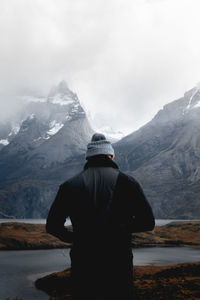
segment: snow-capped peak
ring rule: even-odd
[[[52,87],[47,97],[43,96],[29,95],[18,96],[17,98],[22,101],[22,103],[48,103],[63,105],[67,105],[79,102],[77,95],[70,90],[66,82],[63,80],[56,86]]]
[[[52,88],[49,94],[47,101],[54,104],[65,105],[67,105],[80,102],[78,100],[78,99],[77,95],[71,91],[68,87],[67,83],[65,81],[61,81],[56,87]]]
[[[27,135],[27,139],[30,143],[31,139],[34,143],[35,148],[35,141],[39,146],[39,144],[57,134],[66,123],[77,119],[86,117],[84,109],[82,107],[76,94],[71,91],[65,81],[61,81],[57,86],[52,89],[48,96],[41,96],[41,94],[36,94],[26,96],[24,95],[17,99],[23,103],[23,108],[13,121],[9,123],[5,131],[1,130],[0,141],[0,150],[3,146],[7,146],[13,139],[17,138],[19,132],[19,138],[23,135]]]

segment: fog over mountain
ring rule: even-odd
[[[45,153],[45,159],[47,159],[47,155],[50,161],[62,160],[63,156],[66,157],[69,150],[66,145],[76,142],[74,145],[74,151],[80,151],[83,146],[88,141],[92,131],[86,120],[87,120],[85,112],[81,106],[77,95],[69,89],[65,81],[63,81],[56,87],[52,88],[48,96],[46,97],[24,97],[25,104],[20,112],[14,116],[14,119],[3,123],[0,129],[0,143],[1,147],[7,145],[6,153],[30,150],[31,148],[33,156],[38,147],[40,147],[40,151]],[[82,122],[82,130],[85,134],[84,135],[80,134],[79,139],[70,140],[72,134],[79,134],[78,129],[73,132],[73,128],[69,129],[72,122],[73,125],[80,119]],[[57,146],[53,153],[47,153],[47,148],[51,151],[49,147],[53,139],[53,144],[56,145],[56,135],[59,131],[59,134],[63,132],[63,140],[59,139],[59,143],[65,143],[62,145]],[[65,154],[62,154],[61,149],[65,146]],[[88,138],[84,140],[86,136]]]
[[[200,77],[200,41],[199,37],[200,20],[199,16],[200,6],[199,0],[103,0],[78,0],[74,1],[66,0],[0,0],[0,32],[1,36],[0,59],[0,120],[12,119],[15,112],[20,110],[22,105],[20,95],[34,95],[38,97],[45,97],[52,85],[65,79],[72,90],[76,91],[83,107],[90,116],[92,126],[99,128],[107,126],[126,135],[139,128],[152,119],[159,109],[172,100],[177,98],[197,83]]]
[[[0,216],[14,216],[20,218],[41,218],[45,217],[54,198],[59,185],[82,169],[85,162],[85,156],[86,146],[94,131],[91,126],[86,113],[82,106],[76,94],[72,92],[66,83],[62,81],[58,86],[54,87],[46,97],[25,97],[26,104],[20,113],[12,120],[0,125]],[[122,170],[134,176],[141,184],[152,206],[156,218],[200,218],[199,184],[200,180],[200,129],[200,87],[196,86],[184,94],[184,96],[164,106],[155,116],[152,120],[138,130],[123,138],[113,145],[116,153],[116,161]]]

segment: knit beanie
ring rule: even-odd
[[[87,145],[86,158],[86,159],[92,157],[92,156],[101,155],[110,155],[114,156],[114,150],[110,142],[111,141],[106,140],[106,138],[103,134],[99,133],[95,133],[92,137],[91,142]]]

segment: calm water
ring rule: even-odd
[[[46,224],[46,219],[10,219],[12,218],[8,219],[4,218],[6,219],[0,219],[0,223],[9,222],[17,222],[22,223],[37,224]],[[65,225],[70,225],[71,223],[70,219],[67,219]]]
[[[46,223],[46,219],[0,219],[0,223],[7,222],[18,222],[22,223],[39,224],[44,224]],[[155,220],[156,226],[162,226],[167,224],[173,221],[190,221],[190,220],[171,219],[157,219]],[[65,225],[70,225],[71,223],[70,219],[67,219]],[[199,221],[198,219],[197,221]]]
[[[55,271],[59,271],[64,269],[70,267],[69,249],[55,249],[53,250],[46,250],[4,251],[0,251],[0,299],[5,300],[7,296],[11,298],[17,295],[23,299],[21,300],[47,300],[48,296],[44,293],[36,290],[34,287],[34,282],[36,279]],[[176,247],[172,248],[143,248],[134,250],[134,265],[170,265],[178,263],[200,261],[200,249],[184,248],[179,248]]]

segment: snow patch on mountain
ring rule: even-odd
[[[7,146],[9,143],[10,142],[6,139],[2,139],[0,140],[0,144],[1,144],[5,146]]]
[[[64,118],[68,121],[72,119],[73,118],[69,115],[68,115]]]
[[[194,91],[189,99],[189,102],[186,108],[186,109],[190,109],[191,107],[192,101],[195,96],[199,91],[200,89],[199,87],[196,87]]]
[[[33,114],[29,115],[27,119],[30,120],[34,120],[32,119],[36,118],[35,114],[31,113]]]
[[[69,88],[65,81],[63,81],[51,89],[50,93],[45,96],[40,94],[24,95],[19,96],[18,99],[23,105],[21,110],[15,118],[8,122],[8,126],[3,126],[7,129],[1,130],[0,141],[0,150],[9,144],[15,138],[15,142],[19,140],[19,144],[21,144],[20,140],[23,135],[24,143],[25,145],[28,140],[29,146],[32,141],[34,147],[40,146],[46,140],[51,139],[51,137],[57,134],[67,122],[76,121],[87,116],[84,111],[76,94],[72,91]]]
[[[48,132],[47,130],[47,134],[51,136],[57,133],[64,125],[63,123],[59,123],[55,121],[57,120],[52,121],[50,124],[50,128]]]
[[[182,113],[183,116],[188,113],[192,110],[200,107],[200,84],[199,82],[196,86],[196,87],[189,91],[184,94],[184,98],[186,98],[188,102],[188,103],[183,110]]]
[[[36,142],[42,139],[42,137],[39,137],[35,139],[32,141]],[[45,138],[44,137],[44,139],[45,139]]]
[[[200,100],[199,102],[195,104],[193,108],[197,108],[200,107]]]
[[[12,136],[17,134],[19,132],[20,128],[20,124],[15,124],[17,125],[13,125],[12,129],[8,136]]]

